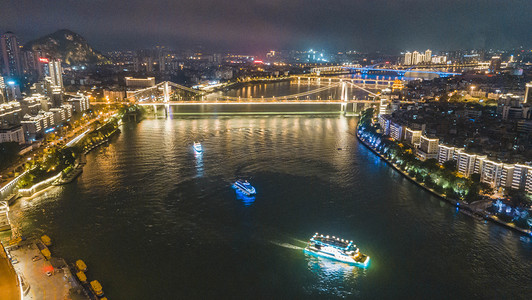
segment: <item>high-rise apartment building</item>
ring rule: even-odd
[[[52,59],[51,59],[48,64],[48,70],[49,74],[48,74],[51,79],[52,85],[57,86],[63,89],[62,69],[61,62],[60,60]]]
[[[425,52],[424,58],[424,62],[427,63],[431,63],[432,59],[432,51],[429,49],[428,48]]]
[[[20,77],[23,73],[23,67],[21,58],[20,47],[16,36],[11,32],[7,32],[0,36],[0,61],[2,66],[1,73],[6,76],[15,77]]]
[[[524,103],[532,103],[532,82],[530,82],[526,84],[526,88],[525,97]]]
[[[412,53],[410,52],[406,52],[404,58],[404,65],[412,65]]]
[[[420,59],[420,53],[418,51],[414,51],[412,54],[412,65],[418,64],[418,62]]]

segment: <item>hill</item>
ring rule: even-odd
[[[61,59],[64,63],[72,65],[87,64],[103,64],[108,63],[111,61],[99,52],[93,49],[82,36],[69,30],[63,29],[29,42],[24,47],[24,49],[39,50],[43,51],[45,55],[49,56],[51,58]]]

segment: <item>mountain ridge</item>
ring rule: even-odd
[[[60,59],[65,63],[70,65],[87,64],[103,64],[110,63],[110,60],[98,51],[92,48],[86,40],[86,39],[79,34],[67,29],[62,29],[55,32],[36,39],[25,44],[24,47],[25,50],[42,51],[45,56],[56,59]]]

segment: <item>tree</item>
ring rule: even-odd
[[[526,194],[524,191],[515,189],[507,189],[505,193],[510,199],[514,207],[523,206],[530,204],[530,203]]]
[[[474,183],[480,183],[481,177],[482,176],[478,173],[473,173],[470,177],[471,181]]]
[[[426,160],[421,163],[421,167],[425,168],[427,171],[432,173],[433,172],[439,169],[437,159],[432,158]]]
[[[490,184],[483,182],[480,183],[480,188],[481,192],[485,195],[492,195],[494,194],[494,190],[492,186]]]
[[[443,163],[443,165],[444,169],[449,171],[454,172],[457,170],[457,161],[455,160],[449,160]]]

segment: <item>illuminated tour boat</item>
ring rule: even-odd
[[[351,241],[338,238],[334,236],[326,236],[316,233],[310,240],[307,247],[303,250],[307,253],[332,259],[363,267],[367,267],[371,257],[361,253],[351,239]]]
[[[199,153],[203,152],[203,149],[201,143],[197,142],[194,142],[193,147],[196,152]]]
[[[246,180],[238,180],[233,184],[233,188],[237,189],[236,190],[241,192],[249,196],[250,195],[255,195],[256,193],[256,191],[254,187]]]

